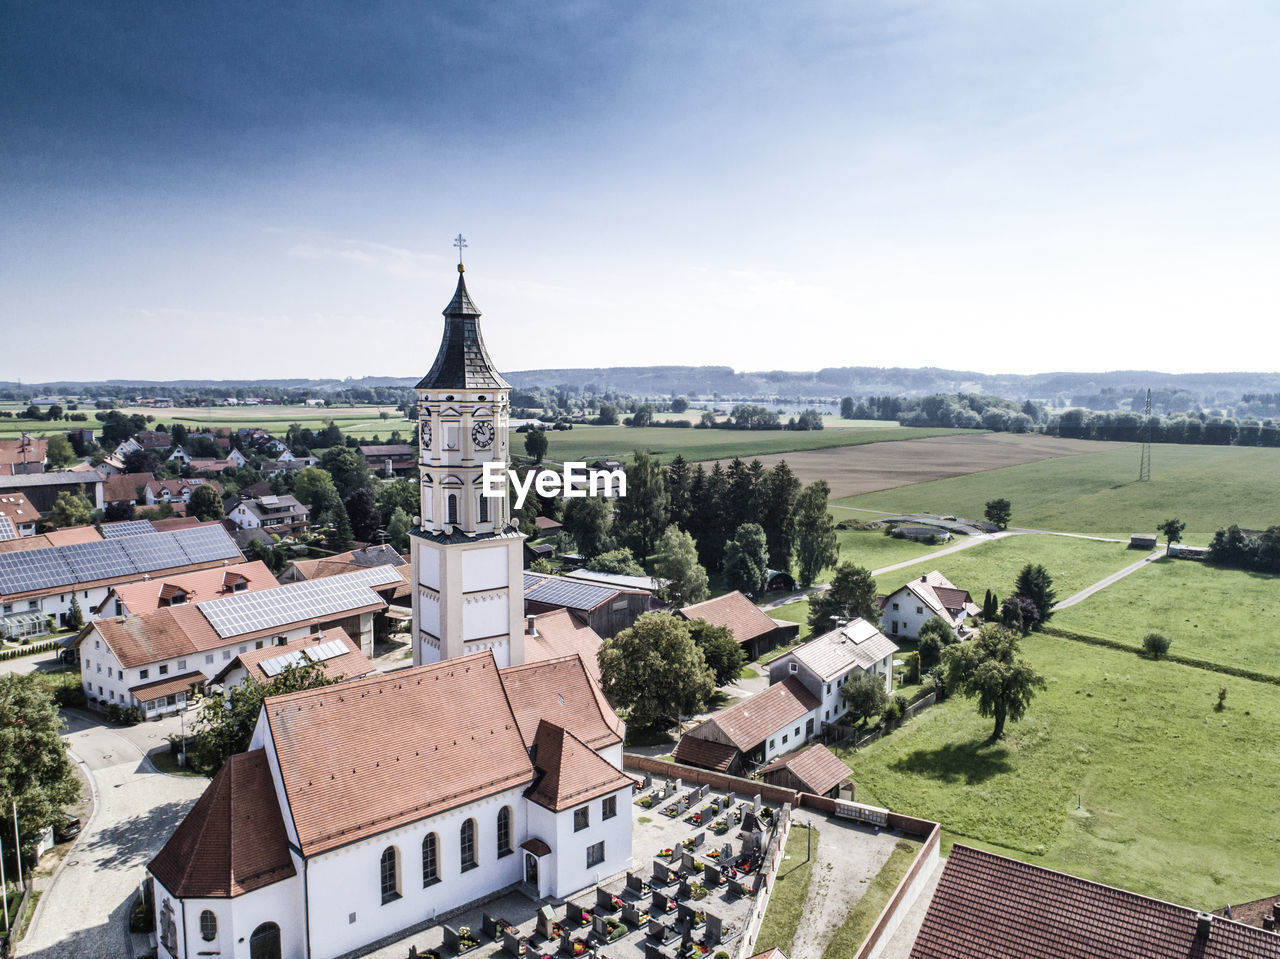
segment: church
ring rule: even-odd
[[[513,889],[536,899],[561,899],[630,867],[633,780],[621,771],[624,726],[600,692],[591,646],[554,616],[523,617],[523,536],[511,525],[508,498],[481,496],[484,462],[508,464],[509,387],[487,354],[460,262],[457,290],[446,309],[442,343],[432,368],[418,385],[420,510],[412,535],[412,668],[265,700],[248,752],[230,758],[148,868],[153,882],[160,959],[217,955],[242,959],[330,959],[365,951],[431,924],[446,913]]]

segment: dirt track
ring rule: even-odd
[[[766,455],[757,457],[768,467],[784,459],[803,484],[824,478],[831,488],[831,499],[1058,457],[1102,452],[1126,447],[1132,444],[1065,439],[1029,434],[988,433],[873,443],[857,446]]]

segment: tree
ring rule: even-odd
[[[947,647],[943,655],[947,689],[978,700],[979,715],[996,720],[990,741],[997,741],[1003,737],[1006,721],[1018,721],[1023,717],[1037,690],[1046,689],[1046,682],[1019,653],[1019,635],[994,624],[985,624],[975,640]]]
[[[1170,518],[1157,525],[1156,530],[1166,538],[1166,554],[1171,545],[1181,541],[1182,533],[1185,529],[1186,525],[1185,523],[1176,518]]]
[[[770,568],[790,573],[795,547],[795,511],[801,485],[784,460],[766,472],[762,482],[763,488],[763,502],[759,521],[765,532],[768,546]]]
[[[678,454],[665,469],[665,483],[668,494],[668,522],[687,530],[692,506],[691,495],[692,473],[686,460]]]
[[[171,441],[171,445],[178,446],[184,445],[187,441],[188,435],[188,429],[181,423],[175,423],[170,433]]]
[[[664,582],[658,589],[658,595],[674,609],[703,601],[709,596],[707,573],[699,563],[695,541],[689,534],[672,525],[665,530],[658,544],[658,551],[653,563],[655,576]]]
[[[1052,578],[1045,568],[1038,564],[1028,564],[1020,571],[1015,584],[1015,590],[1017,594],[1030,600],[1035,606],[1039,615],[1039,623],[1045,623],[1051,616],[1056,594],[1052,587]]]
[[[861,618],[873,624],[878,623],[880,614],[877,602],[877,587],[870,570],[845,562],[838,568],[829,588],[821,594],[811,597],[808,621],[814,636],[824,634],[836,627],[838,621]]]
[[[59,732],[64,725],[52,696],[32,676],[9,674],[0,677],[0,728],[5,732],[0,738],[0,805],[11,817],[15,801],[24,845],[33,844],[37,836],[58,820],[63,807],[76,801],[80,788]],[[10,818],[10,837],[13,824]]]
[[[829,486],[824,480],[818,480],[803,490],[797,498],[795,512],[795,549],[799,570],[800,585],[807,587],[812,585],[819,572],[837,562],[839,555],[834,521],[827,509]]]
[[[701,619],[689,622],[690,634],[695,643],[702,651],[706,662],[713,672],[717,686],[725,686],[737,680],[740,672],[747,661],[747,656],[741,645],[736,642],[731,631],[727,627],[712,625]]]
[[[1027,597],[1019,595],[1015,595],[1007,598],[1001,605],[999,619],[1004,626],[1012,630],[1016,630],[1025,635],[1037,629],[1040,625],[1039,611],[1035,603]]]
[[[262,683],[252,676],[227,691],[225,697],[214,695],[205,698],[193,728],[193,740],[190,751],[194,766],[210,774],[216,772],[230,756],[247,750],[265,698],[272,696],[331,685],[337,680],[328,678],[316,663],[307,662],[303,664],[289,664],[268,683]]]
[[[64,618],[64,625],[66,629],[78,632],[84,625],[83,613],[79,603],[77,594],[73,590],[70,607]]]
[[[703,653],[693,641],[688,624],[668,613],[644,613],[633,624],[602,644],[599,654],[601,681],[606,697],[615,708],[629,710],[629,722],[636,727],[651,728],[705,708],[715,692],[715,676],[706,663]]]
[[[409,548],[408,534],[412,527],[411,517],[403,508],[396,506],[393,511],[387,525],[388,541],[397,552],[402,553],[407,552]]]
[[[372,479],[372,474],[365,458],[356,450],[343,446],[328,448],[321,458],[319,465],[328,472],[340,497],[344,499],[357,489],[370,486]]]
[[[343,501],[354,538],[367,543],[375,542],[382,523],[382,516],[373,493],[369,488],[361,488],[354,491]]]
[[[597,425],[617,425],[619,421],[618,410],[615,405],[608,403],[602,403],[599,408],[597,420]]]
[[[161,467],[161,461],[154,451],[145,449],[131,450],[123,459],[124,468],[126,473],[156,473]]]
[[[865,723],[870,717],[879,713],[883,710],[888,700],[883,679],[872,674],[859,670],[847,679],[841,689],[841,696],[846,705],[849,717],[860,725]]]
[[[654,409],[651,404],[645,403],[638,407],[630,419],[630,426],[640,428],[647,427],[652,424]]]
[[[670,407],[672,412],[678,414],[686,412],[689,407],[689,402],[687,398],[683,396],[676,396],[671,402]]]
[[[319,467],[312,466],[300,470],[296,475],[294,484],[293,495],[304,505],[313,510],[313,514],[319,509],[323,509],[326,503],[330,501],[328,494],[332,493],[335,499],[337,491],[332,478],[328,471]]]
[[[599,497],[583,497],[568,500],[565,507],[563,524],[565,530],[574,540],[580,554],[589,559],[612,549],[615,542],[610,534],[611,512],[609,501]]]
[[[1167,653],[1170,646],[1170,640],[1162,634],[1152,632],[1145,635],[1142,641],[1143,649],[1154,659],[1158,659]]]
[[[999,613],[999,603],[997,595],[988,589],[985,594],[982,612],[982,617],[984,621],[994,621]]]
[[[207,521],[221,519],[225,515],[222,501],[217,490],[211,485],[206,483],[198,486],[192,492],[187,507],[188,514],[202,521]]]
[[[668,524],[669,498],[660,461],[643,451],[635,450],[632,462],[625,467],[627,494],[616,501],[616,522],[621,531],[620,537],[632,550],[634,554],[642,558],[651,554],[659,537]]]
[[[349,516],[342,502],[338,501],[336,505],[328,511],[332,525],[325,538],[326,547],[335,552],[345,552],[353,547],[353,534]]]
[[[985,516],[986,520],[1006,530],[1012,515],[1011,504],[1008,499],[999,498],[989,501],[985,505]]]
[[[541,463],[548,450],[548,441],[545,431],[540,428],[532,428],[525,434],[524,446],[527,455],[531,457],[535,464]]]
[[[763,530],[757,523],[743,523],[738,528],[733,538],[726,543],[724,573],[726,584],[731,589],[738,590],[754,597],[764,592],[768,559],[766,538]]]
[[[855,404],[852,397],[843,397],[841,401],[840,412],[840,416],[844,419],[855,419]]]
[[[76,461],[76,455],[68,438],[60,434],[56,434],[48,438],[47,443],[46,454],[49,466],[58,469],[68,466]]]
[[[58,493],[53,507],[49,515],[49,522],[59,528],[86,525],[92,522],[93,514],[93,505],[84,493],[83,486],[76,493],[64,490]]]
[[[635,560],[630,550],[624,547],[603,553],[597,555],[586,564],[586,568],[592,571],[612,574],[638,576],[644,576],[644,569]]]
[[[938,616],[933,616],[920,627],[917,642],[922,667],[927,670],[940,663],[943,648],[957,642],[956,636],[950,626]]]

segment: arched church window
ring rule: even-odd
[[[504,806],[497,814],[497,856],[502,857],[513,853],[511,839],[512,811],[510,806]]]
[[[267,922],[258,926],[250,936],[250,959],[281,959],[280,927],[274,922]]]
[[[214,912],[210,910],[203,910],[200,915],[199,921],[200,931],[203,940],[211,942],[217,938],[217,918]]]
[[[489,497],[481,493],[479,499],[479,522],[489,522]]]
[[[476,826],[474,819],[468,819],[462,824],[460,832],[461,848],[460,858],[462,871],[466,871],[477,867],[475,842]]]
[[[438,838],[437,833],[431,832],[423,839],[422,846],[423,865],[422,870],[424,888],[439,881]]]
[[[454,525],[459,524],[458,513],[458,500],[457,495],[452,493],[448,495],[447,506],[447,523]]]
[[[400,874],[399,849],[394,846],[389,846],[382,853],[380,863],[380,884],[382,901],[383,905],[400,898]]]

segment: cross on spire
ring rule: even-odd
[[[458,249],[459,255],[459,266],[462,266],[462,252],[468,245],[464,236],[460,232],[451,244]]]

